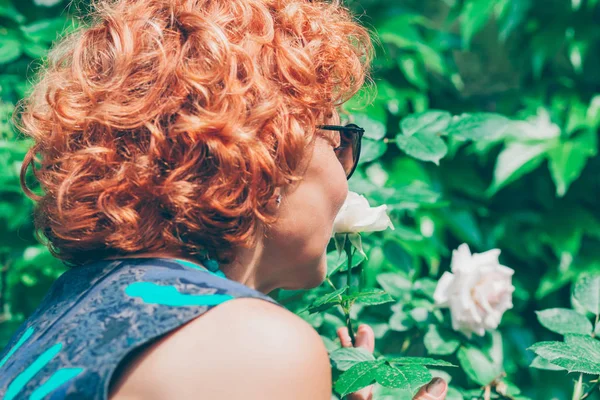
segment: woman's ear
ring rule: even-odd
[[[269,212],[273,214],[277,214],[279,208],[283,200],[281,188],[277,187],[279,188],[276,188],[273,195],[269,200],[268,204],[268,208]]]

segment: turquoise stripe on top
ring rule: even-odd
[[[0,369],[15,352],[30,338],[34,331],[33,327],[29,327],[25,332],[18,341],[9,351],[6,355],[0,362]]]
[[[183,265],[194,269],[199,270],[210,273],[210,274],[224,278],[226,278],[226,275],[220,270],[218,270],[214,272],[198,264],[196,264],[187,260],[180,259],[176,258],[174,258],[175,261]]]
[[[3,400],[13,400],[19,393],[27,383],[59,353],[62,347],[62,343],[58,343],[47,350],[43,353],[30,365],[12,381],[7,390]]]
[[[138,297],[148,304],[156,304],[170,306],[188,306],[211,305],[217,305],[234,298],[233,296],[226,294],[183,294],[178,291],[176,287],[172,286],[162,286],[152,282],[134,282],[127,286],[125,293],[132,297]]]
[[[84,368],[63,368],[54,373],[51,377],[34,391],[29,398],[29,400],[41,400],[50,393],[59,387],[63,384],[74,378],[82,372]]]

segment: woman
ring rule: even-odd
[[[361,128],[340,126],[337,110],[365,81],[372,52],[368,34],[340,4],[302,0],[122,0],[97,2],[90,25],[62,41],[49,56],[49,63],[24,106],[19,128],[36,141],[23,162],[21,181],[26,194],[38,202],[34,222],[54,255],[73,267],[58,279],[36,312],[23,325],[0,356],[0,392],[4,399],[330,399],[331,373],[326,347],[311,326],[266,295],[276,288],[295,289],[316,287],[323,281],[326,270],[325,250],[331,234],[333,221],[347,194],[347,179],[357,165]],[[443,399],[447,384],[437,379],[419,393],[417,399]],[[355,344],[373,351],[374,333],[367,325],[360,327]],[[31,192],[24,180],[30,164],[43,190],[43,196]],[[343,346],[353,346],[343,328],[338,332]],[[354,399],[370,398],[370,387],[352,395]]]

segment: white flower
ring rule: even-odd
[[[395,229],[386,211],[388,206],[382,205],[378,207],[370,207],[367,199],[363,196],[349,190],[347,197],[334,222],[333,233],[347,233],[366,232],[381,231],[388,228]]]
[[[458,249],[453,251],[451,266],[452,273],[446,271],[440,279],[434,294],[434,299],[437,305],[450,308],[453,329],[464,333],[470,338],[472,332],[480,336],[484,335],[486,329],[495,329],[500,323],[503,313],[508,309],[512,308],[512,294],[514,290],[512,283],[512,277],[514,270],[500,264],[498,259],[500,252],[498,248],[479,254],[471,254],[468,244],[462,244]]]

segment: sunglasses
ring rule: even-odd
[[[336,125],[321,125],[317,126],[318,129],[338,131],[341,139],[340,146],[334,149],[336,155],[343,167],[348,180],[352,176],[357,166],[360,155],[362,137],[364,133],[364,129],[354,124],[348,124],[344,126]]]

